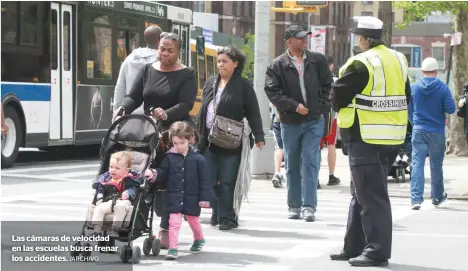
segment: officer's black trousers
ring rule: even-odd
[[[344,250],[352,255],[358,255],[363,254],[372,259],[378,261],[383,261],[391,258],[392,235],[392,218],[391,207],[387,187],[387,180],[388,174],[401,146],[372,145],[361,142],[348,142],[348,149],[349,161],[351,172],[351,191],[352,197],[349,208],[347,227],[345,238]]]

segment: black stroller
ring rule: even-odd
[[[393,177],[396,181],[396,183],[405,182],[407,173],[409,176],[409,180],[411,180],[412,168],[412,153],[411,155],[412,149],[411,141],[412,133],[412,128],[410,123],[408,123],[409,130],[407,132],[404,144],[392,166],[392,167],[388,175]]]
[[[157,124],[151,117],[144,115],[125,115],[112,124],[103,140],[100,151],[101,165],[98,176],[108,171],[111,156],[114,152],[126,150],[132,153],[132,164],[133,170],[143,173],[154,162],[159,163],[165,152],[164,145],[160,139],[160,130]],[[120,247],[120,259],[125,263],[131,261],[136,264],[140,261],[141,253],[140,247],[136,246],[132,247],[131,242],[144,235],[148,235],[143,244],[143,251],[145,255],[149,255],[152,250],[152,255],[159,256],[160,248],[160,240],[152,236],[152,231],[154,208],[157,195],[155,184],[150,183],[145,179],[138,192],[137,198],[132,207],[131,216],[127,224],[119,232],[119,238],[114,238],[110,237],[109,241],[99,241],[97,245],[100,247],[114,247],[116,239],[121,242],[127,243]],[[106,236],[113,219],[113,214],[107,214],[104,219],[104,223],[102,228],[103,236]],[[92,226],[86,221],[83,226],[81,235],[85,236],[86,229],[92,230]],[[83,251],[81,256],[91,256],[91,251]],[[80,252],[71,252],[71,256],[79,256]],[[95,204],[97,195],[97,190],[93,199],[93,204]],[[88,242],[82,246],[91,246]],[[74,246],[81,246],[80,241]],[[96,189],[95,184],[92,189]]]

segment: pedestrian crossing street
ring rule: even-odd
[[[341,248],[347,220],[348,207],[351,196],[344,187],[327,187],[324,183],[318,193],[318,208],[315,222],[307,222],[287,219],[286,188],[276,189],[272,187],[271,182],[262,180],[253,180],[248,200],[243,202],[240,215],[239,228],[226,232],[222,232],[210,226],[211,209],[204,209],[200,218],[207,242],[201,254],[193,255],[187,253],[193,239],[189,226],[185,221],[181,229],[179,258],[176,262],[164,261],[166,250],[162,250],[160,256],[142,257],[141,264],[134,266],[135,270],[153,270],[155,265],[162,270],[176,270],[187,267],[196,269],[215,270],[284,270],[291,266],[298,260],[319,257]],[[9,179],[32,179],[32,182],[7,183],[2,185],[2,221],[84,221],[88,206],[95,192],[91,188],[91,182],[100,167],[97,162],[86,163],[6,169],[2,171],[2,183]],[[410,215],[409,199],[395,198],[391,200],[394,220],[398,220]],[[154,229],[159,229],[159,217],[154,220]],[[133,243],[142,247],[143,237]]]

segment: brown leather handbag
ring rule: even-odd
[[[225,149],[235,149],[239,147],[242,141],[244,126],[244,122],[236,121],[222,116],[216,115],[217,106],[216,105],[216,90],[215,85],[213,89],[214,93],[213,103],[214,113],[215,117],[214,118],[213,125],[208,136],[209,143]]]

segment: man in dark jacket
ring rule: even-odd
[[[324,55],[306,50],[306,39],[311,33],[296,25],[292,25],[286,30],[284,38],[287,43],[288,48],[286,52],[271,62],[266,71],[265,88],[266,95],[270,101],[277,109],[281,123],[281,133],[283,141],[286,173],[288,181],[288,203],[290,219],[299,219],[302,211],[302,216],[305,221],[314,221],[317,204],[317,193],[318,175],[320,164],[318,152],[320,151],[320,141],[324,133],[324,117],[330,110],[331,106],[329,98],[329,94],[333,80],[333,76],[329,69],[327,60]]]

